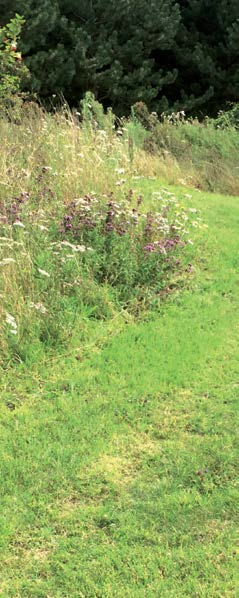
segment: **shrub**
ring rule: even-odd
[[[17,108],[21,102],[21,93],[20,95],[22,81],[29,76],[28,69],[22,63],[22,58],[21,53],[17,51],[17,41],[20,35],[24,21],[22,17],[17,14],[14,19],[12,19],[8,25],[0,28],[0,112],[4,113],[13,107]]]
[[[132,106],[131,113],[132,117],[138,121],[144,128],[144,129],[152,132],[155,128],[158,123],[158,118],[157,113],[153,112],[150,113],[145,103],[141,101],[136,103]]]
[[[88,90],[80,104],[81,108],[81,114],[82,125],[89,133],[89,129],[94,131],[98,129],[103,130],[110,135],[114,127],[115,120],[115,116],[110,108],[105,113],[101,103],[96,100],[94,94]]]
[[[218,128],[222,128],[222,129],[234,127],[235,129],[239,130],[239,103],[234,103],[236,104],[231,104],[231,108],[227,111],[221,111],[218,113],[218,117],[212,121],[211,121],[217,129]]]

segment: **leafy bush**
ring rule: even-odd
[[[222,128],[223,129],[233,127],[238,130],[239,130],[239,103],[231,104],[231,108],[227,111],[220,111],[217,118],[212,121],[214,125],[218,128]]]
[[[80,104],[81,108],[81,115],[82,125],[85,129],[96,130],[98,129],[106,131],[109,134],[111,134],[114,127],[115,120],[115,116],[110,108],[105,113],[101,103],[96,100],[94,94],[88,90],[85,95],[83,99]]]
[[[22,64],[22,58],[21,53],[17,51],[17,41],[20,35],[22,27],[24,23],[24,19],[17,14],[14,19],[12,19],[8,25],[0,28],[0,111],[5,112],[10,108],[19,106],[20,101],[20,94],[22,81],[29,75],[28,69]]]
[[[136,119],[144,128],[144,129],[152,132],[155,128],[158,123],[158,118],[157,113],[153,112],[149,112],[148,108],[144,102],[141,101],[136,103],[132,106],[131,112],[133,119]]]

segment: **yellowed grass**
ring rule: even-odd
[[[126,175],[129,169],[128,144],[117,135],[109,135],[103,130],[92,132],[83,130],[75,119],[68,113],[60,113],[53,116],[40,111],[36,119],[35,113],[23,117],[22,121],[19,125],[0,120],[0,129],[1,141],[3,149],[0,154],[0,188],[4,189],[7,196],[24,191],[32,192],[36,186],[36,177],[42,166],[50,167],[49,175],[57,196],[66,201],[76,197],[78,193],[87,193],[94,191],[101,193],[115,189],[116,183],[122,180],[122,175],[117,171],[122,169]]]

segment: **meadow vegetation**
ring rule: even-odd
[[[153,163],[152,156],[156,155],[157,159],[156,173],[158,167],[158,157],[160,156],[160,175],[165,177],[167,181],[173,184],[179,183],[185,186],[190,186],[204,190],[235,195],[239,195],[239,170],[238,166],[239,138],[238,134],[239,120],[238,104],[233,105],[226,113],[221,112],[216,119],[205,118],[201,122],[196,118],[186,118],[184,111],[173,113],[169,116],[163,114],[160,118],[156,113],[150,113],[144,103],[138,102],[132,109],[134,124],[140,123],[147,132],[143,144],[145,149],[151,156],[151,162]]]
[[[116,119],[110,110],[106,115],[92,96],[87,96],[79,113],[70,111],[66,105],[51,115],[35,104],[27,103],[0,120],[0,224],[1,470],[2,490],[1,577],[0,592],[5,597],[67,597],[71,596],[124,597],[234,597],[236,592],[235,538],[236,520],[236,423],[238,318],[236,284],[236,256],[238,249],[238,203],[239,173],[237,165],[238,133],[235,122],[187,122],[181,114],[160,121],[150,114],[146,123],[134,109],[131,119]]]
[[[67,110],[52,116],[34,106],[24,105],[21,122],[2,120],[0,124],[4,150],[1,154],[1,218],[0,261],[2,278],[1,295],[1,311],[4,324],[1,336],[2,359],[25,359],[30,351],[31,356],[65,343],[82,318],[106,319],[120,310],[128,314],[137,314],[160,301],[161,294],[182,279],[190,261],[191,245],[190,232],[201,222],[195,210],[186,208],[175,196],[161,185],[154,192],[150,201],[137,189],[138,177],[144,176],[140,150],[138,154],[136,133],[140,124],[124,123],[114,131],[112,114],[99,114],[99,105],[95,102],[98,113],[98,121],[86,112],[87,105],[83,104],[83,124]]]

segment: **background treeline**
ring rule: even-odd
[[[63,94],[71,106],[76,106],[87,90],[91,90],[105,107],[111,106],[118,115],[127,114],[134,102],[144,101],[151,111],[184,110],[189,114],[215,114],[228,103],[239,99],[239,0],[131,0],[30,0],[0,0],[0,21],[3,26],[17,13],[23,15],[26,21],[19,48],[31,73],[30,89],[42,98]]]

